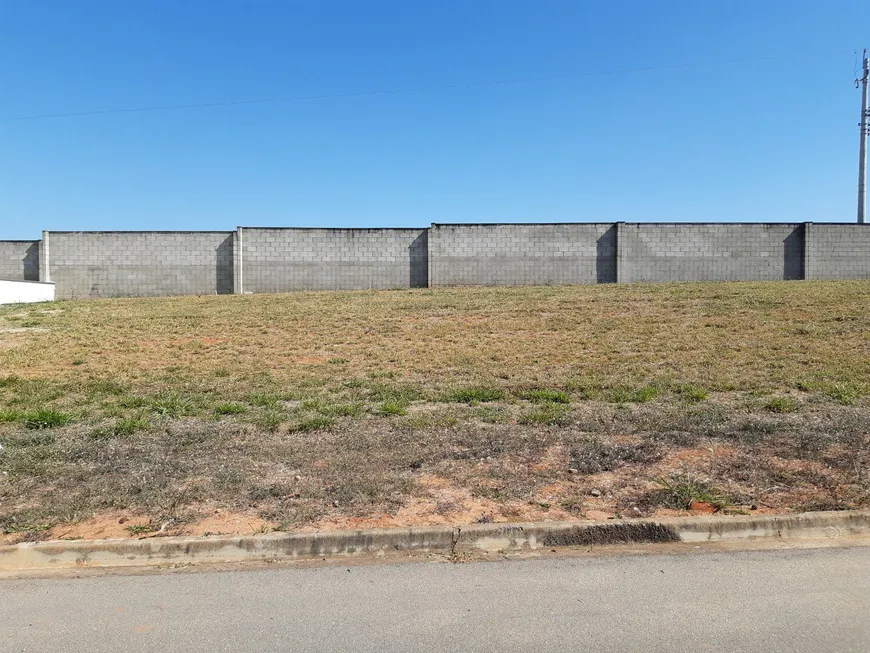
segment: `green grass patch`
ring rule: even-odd
[[[301,419],[293,426],[292,430],[300,432],[308,432],[328,429],[334,425],[334,420],[329,417],[320,415],[310,417]]]
[[[124,418],[118,420],[113,427],[113,433],[117,436],[128,436],[140,431],[148,430],[151,426],[151,424],[147,417],[143,415]]]
[[[371,382],[367,384],[369,391],[369,399],[378,402],[395,402],[408,404],[412,401],[422,398],[420,390],[415,386],[399,383],[377,382]]]
[[[407,403],[393,400],[388,400],[381,403],[378,410],[382,415],[393,416],[403,416],[407,414]]]
[[[367,388],[367,382],[362,379],[355,378],[346,380],[341,383],[342,387],[351,389]]]
[[[309,398],[302,400],[299,406],[302,410],[315,411],[320,412],[326,410],[329,405],[327,400],[319,397],[314,398]],[[295,401],[295,399],[289,399],[289,401]]]
[[[822,390],[823,394],[827,397],[843,405],[853,405],[868,392],[865,387],[850,383],[835,383],[825,386]]]
[[[286,415],[278,410],[270,409],[257,415],[253,422],[261,428],[272,431],[277,430],[286,420]]]
[[[250,393],[247,399],[249,404],[255,407],[261,407],[273,409],[277,407],[278,403],[278,397],[269,393],[260,392]]]
[[[33,430],[45,429],[62,427],[68,424],[72,421],[72,416],[65,412],[52,409],[37,409],[39,410],[30,411],[23,413],[21,420],[25,428]]]
[[[56,524],[53,522],[42,522],[38,523],[30,522],[19,522],[12,520],[0,519],[0,533],[5,534],[32,533],[43,533],[51,529]]]
[[[245,414],[248,410],[248,408],[242,404],[234,402],[224,402],[215,406],[214,410],[215,414],[223,416]]]
[[[689,383],[677,385],[674,389],[674,393],[683,401],[687,403],[701,403],[709,398],[709,391],[702,387]]]
[[[153,413],[161,417],[172,418],[195,415],[197,411],[195,403],[191,397],[176,391],[163,391],[149,398],[147,406]]]
[[[834,382],[829,380],[804,379],[797,382],[792,386],[803,392],[818,392],[827,398],[836,402],[842,405],[853,405],[860,399],[870,393],[870,385],[847,381]]]
[[[623,404],[626,403],[645,403],[657,399],[661,394],[661,389],[656,385],[649,384],[635,389],[621,387],[613,388],[606,394],[607,400],[611,403]]]
[[[768,400],[764,405],[765,409],[771,412],[780,414],[793,413],[799,410],[800,406],[799,402],[794,397],[775,397]]]
[[[24,415],[21,411],[13,409],[4,409],[0,411],[0,423],[14,423],[20,421]]]
[[[143,396],[134,395],[122,397],[117,404],[122,408],[127,409],[135,409],[148,407],[150,403],[150,398]]]

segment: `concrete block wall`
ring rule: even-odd
[[[431,286],[476,285],[531,285],[607,283],[616,281],[616,258],[617,248],[616,227],[611,223],[567,223],[563,224],[498,224],[452,225],[432,224],[429,235],[430,261],[429,281]]]
[[[619,282],[714,281],[757,281],[799,279],[804,278],[803,224],[647,223],[632,223],[619,225]]]
[[[870,279],[870,225],[846,224],[821,224],[815,223],[808,225],[807,247],[808,255],[808,272],[805,278],[826,280],[843,279]]]
[[[46,264],[48,279],[41,280],[55,282],[57,298],[131,297],[200,294],[227,294],[233,292],[233,232],[45,232],[43,239],[43,251],[48,251]]]
[[[176,295],[473,285],[524,285],[735,280],[750,281],[794,279],[870,279],[870,225],[818,223],[787,224],[685,223],[563,223],[559,224],[434,224],[430,229],[361,229],[239,228],[233,232],[43,232],[42,241],[0,241],[0,280],[56,282],[57,298]]]
[[[373,289],[422,287],[427,285],[428,249],[428,229],[340,229],[300,228],[246,228],[241,228],[241,287],[244,292],[285,292],[303,290]]]
[[[40,241],[0,241],[0,279],[16,281],[39,281],[39,257]]]

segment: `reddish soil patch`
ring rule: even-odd
[[[135,526],[146,526],[153,523],[148,517],[133,516],[123,513],[113,513],[99,516],[78,523],[55,526],[47,532],[47,539],[82,539],[87,540],[153,537],[163,535],[250,535],[267,532],[273,529],[274,525],[254,515],[233,512],[218,509],[208,516],[194,523],[177,526],[169,524],[161,531],[158,524],[153,532],[135,532]],[[13,543],[21,540],[21,534],[12,534],[0,537],[0,542]]]
[[[113,513],[96,517],[82,522],[56,526],[48,531],[50,539],[106,539],[140,537],[130,532],[129,527],[142,526],[150,523],[149,518],[121,513]]]
[[[250,535],[267,532],[273,529],[273,525],[255,515],[251,515],[222,510],[215,510],[213,514],[190,525],[185,525],[181,530],[181,534],[198,536],[205,535]]]

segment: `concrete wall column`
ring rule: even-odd
[[[438,258],[439,252],[436,248],[438,244],[436,239],[438,238],[437,227],[436,223],[430,223],[427,236],[427,287],[432,288],[438,286],[438,278],[436,274],[435,267]]]
[[[803,280],[809,280],[814,278],[812,266],[813,261],[812,250],[812,222],[803,222]]]
[[[243,255],[243,228],[239,225],[234,235],[233,252],[234,294],[244,294]]]
[[[42,233],[42,237],[39,248],[39,282],[51,282],[50,271],[49,231],[44,230]]]
[[[625,222],[616,222],[616,283],[627,283],[629,280],[625,254],[626,246],[626,235]]]

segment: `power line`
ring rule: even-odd
[[[454,84],[425,86],[334,94],[307,95],[215,102],[110,109],[17,116],[0,118],[0,123],[7,122],[53,119],[131,113],[221,107],[318,100],[354,98],[433,91],[552,81],[590,77],[652,72],[690,68],[788,60],[799,58],[812,58],[845,53],[851,50],[835,50],[835,51],[767,57],[698,62],[671,65],[566,74],[562,75],[494,80]]]

